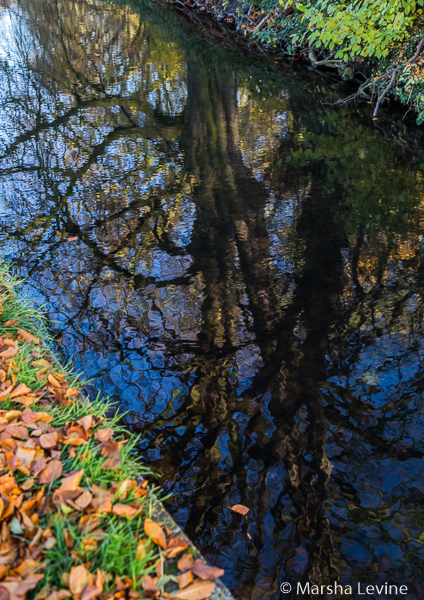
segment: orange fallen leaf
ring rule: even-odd
[[[49,462],[45,468],[43,469],[39,475],[38,480],[40,484],[49,484],[54,481],[60,477],[63,471],[63,466],[60,460],[55,459]]]
[[[72,567],[70,571],[69,576],[68,586],[71,591],[73,595],[80,595],[84,589],[86,585],[90,583],[91,575],[84,565],[79,565],[75,567]]]
[[[18,332],[18,337],[23,340],[27,343],[33,343],[38,346],[40,342],[39,338],[38,338],[34,336],[30,333],[23,329],[19,329]]]
[[[79,486],[79,484],[84,473],[84,470],[81,470],[65,478],[63,478],[60,486],[57,491],[59,493],[76,491]]]
[[[168,545],[168,549],[166,555],[168,559],[173,558],[183,551],[187,549],[188,545],[186,541],[180,536],[176,536],[169,541]]]
[[[167,546],[165,533],[159,525],[153,521],[151,519],[147,518],[144,523],[144,529],[147,536],[151,538],[153,542],[161,547],[166,550]]]
[[[93,497],[91,493],[86,490],[75,500],[75,504],[79,509],[83,510],[89,506],[89,505],[92,501]]]
[[[176,592],[172,597],[177,598],[181,600],[204,600],[210,597],[215,587],[215,583],[208,581],[200,581],[198,580],[183,589]]]
[[[99,512],[107,513],[112,511],[112,506],[113,494],[107,490],[103,488],[93,485],[92,488],[93,499],[91,505],[93,508]]]
[[[49,449],[54,448],[57,444],[58,438],[58,434],[55,432],[51,432],[53,433],[49,433],[41,435],[39,439],[41,447],[45,449]]]
[[[16,389],[10,394],[10,398],[15,398],[15,397],[28,394],[28,393],[32,391],[26,385],[22,383],[23,384],[18,385]]]
[[[177,581],[178,581],[179,589],[182,589],[188,586],[193,580],[194,579],[193,574],[191,571],[187,571],[182,574],[176,577]]]
[[[95,439],[103,443],[107,442],[113,435],[113,431],[110,427],[106,429],[101,429],[97,430],[94,434]]]
[[[10,358],[16,355],[18,351],[15,347],[9,347],[4,351],[0,353],[0,357],[5,358]]]
[[[79,239],[78,236],[76,236],[68,238],[68,242],[75,241]]]
[[[250,509],[244,505],[238,504],[231,507],[229,508],[233,511],[237,513],[242,515],[246,515],[249,511]]]
[[[97,586],[90,584],[88,584],[84,589],[81,595],[80,600],[92,600],[101,594],[102,590],[97,587]]]
[[[138,509],[129,505],[124,504],[120,503],[118,503],[113,506],[112,511],[115,514],[119,516],[126,517],[130,520],[138,511]]]
[[[50,373],[49,373],[47,378],[50,383],[53,387],[56,387],[61,388],[61,386],[58,380]]]
[[[158,589],[155,582],[151,576],[147,575],[142,579],[141,584],[142,588],[146,591],[155,593],[159,590]]]
[[[203,560],[197,559],[191,568],[192,573],[203,580],[215,579],[224,575],[225,571],[220,568],[207,565]]]
[[[185,553],[179,560],[177,564],[178,569],[183,572],[188,570],[192,567],[194,563],[194,559],[192,555],[188,553]]]

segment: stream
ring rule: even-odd
[[[390,583],[408,586],[407,599],[424,599],[424,240],[424,142],[422,128],[408,128],[400,116],[390,136],[372,125],[367,104],[334,104],[345,95],[342,85],[299,67],[287,65],[277,69],[272,60],[245,55],[239,48],[213,41],[163,6],[94,0],[3,0],[0,4],[0,239],[2,255],[26,281],[24,288],[31,301],[46,307],[61,356],[91,380],[90,390],[115,399],[132,430],[140,433],[140,453],[169,498],[164,505],[211,563],[225,569],[224,582],[238,600],[279,599],[281,583],[360,585]],[[237,503],[250,508],[245,517],[229,509]]]

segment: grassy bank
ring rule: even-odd
[[[156,518],[158,502],[156,492],[139,476],[146,472],[136,454],[137,438],[122,429],[110,403],[99,397],[91,403],[83,394],[81,383],[71,370],[62,366],[45,342],[46,332],[42,314],[19,297],[19,283],[4,265],[0,265],[0,507],[1,533],[0,556],[0,591],[2,600],[29,598],[60,600],[69,597],[85,600],[117,598],[161,597],[200,600],[211,595],[216,585],[213,580],[224,571],[206,565],[186,539]]]
[[[374,118],[391,97],[402,103],[415,113],[418,125],[424,121],[424,58],[422,54],[424,46],[424,24],[423,9],[419,7],[422,0],[389,0],[384,3],[358,1],[348,5],[341,5],[325,0],[312,0],[303,4],[291,0],[178,0],[168,0],[173,4],[189,8],[199,15],[207,14],[222,26],[244,39],[253,48],[268,52],[277,57],[302,58],[316,68],[331,71],[346,81],[353,81],[358,92],[352,94],[350,100],[360,97],[374,104]],[[380,6],[394,15],[392,23],[385,13],[379,14]]]

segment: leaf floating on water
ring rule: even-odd
[[[68,242],[70,242],[78,240],[80,238],[77,236],[72,237],[68,238]]]
[[[192,573],[198,577],[203,580],[215,579],[224,575],[225,573],[224,569],[207,565],[205,562],[200,559],[197,559],[191,568]]]
[[[176,592],[173,596],[174,598],[178,598],[181,600],[204,600],[210,597],[215,587],[215,583],[210,581],[195,581],[195,582],[181,590]]]
[[[231,507],[229,508],[233,511],[244,516],[245,515],[248,513],[250,509],[244,505],[238,504]]]

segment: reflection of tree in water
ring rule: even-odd
[[[47,297],[67,354],[75,356],[102,389],[121,398],[131,410],[135,425],[145,432],[145,454],[173,488],[173,512],[199,546],[230,571],[231,585],[243,596],[274,596],[285,577],[320,583],[365,571],[367,563],[375,565],[375,579],[386,569],[379,548],[391,536],[376,522],[399,523],[413,540],[421,515],[411,491],[400,501],[392,489],[374,506],[371,492],[344,461],[358,471],[377,458],[386,470],[404,468],[412,482],[411,464],[422,457],[422,448],[409,423],[421,418],[420,379],[421,356],[416,347],[422,327],[420,294],[422,277],[419,239],[415,235],[419,178],[406,169],[399,152],[356,123],[347,112],[320,114],[305,82],[299,90],[293,83],[281,99],[264,102],[258,75],[252,81],[221,52],[206,51],[169,17],[161,24],[153,12],[141,13],[98,3],[60,2],[38,6],[35,1],[11,12],[17,51],[8,57],[15,71],[2,71],[2,87],[11,100],[3,115],[11,136],[0,149],[5,214],[3,234],[11,253],[30,274],[30,285]],[[384,370],[408,362],[397,349],[413,356],[413,378],[389,383],[397,392],[388,399]],[[398,572],[412,582],[418,570],[407,573],[405,563],[418,563],[420,549],[402,549]],[[388,360],[374,372],[367,362],[377,343],[387,350]],[[251,507],[248,521],[230,514],[228,506],[239,501]],[[358,538],[372,548],[371,557],[361,561]],[[79,243],[66,242],[77,235]]]

